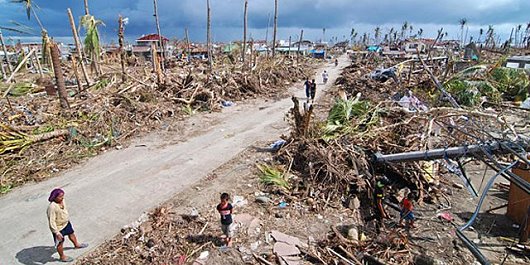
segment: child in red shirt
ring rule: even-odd
[[[225,193],[223,193],[220,198],[221,202],[217,205],[216,210],[220,213],[221,221],[221,229],[223,233],[226,237],[226,244],[229,248],[231,246],[234,229],[233,221],[232,219],[233,207],[229,202],[230,198],[229,194]]]
[[[413,211],[413,204],[414,194],[410,193],[402,200],[401,204],[401,208],[399,225],[402,226],[403,224],[403,220],[407,221],[406,222],[407,227],[412,228],[414,228],[414,221],[415,219]]]

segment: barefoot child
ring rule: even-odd
[[[233,207],[229,202],[230,198],[228,194],[227,193],[223,193],[220,198],[221,200],[220,204],[217,205],[217,211],[220,213],[221,217],[221,229],[223,233],[226,237],[226,245],[230,247],[231,245],[233,234],[233,222],[232,217]]]
[[[406,222],[408,228],[414,228],[414,222],[413,203],[414,195],[411,191],[411,193],[408,193],[406,197],[402,200],[401,205],[402,207],[400,215],[400,220],[399,225],[402,226],[403,220],[403,218]]]

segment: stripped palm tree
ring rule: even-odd
[[[463,18],[459,20],[459,22],[461,29],[461,46],[463,46],[465,41],[464,38],[464,28],[467,23],[467,19],[465,18]]]
[[[3,58],[6,62],[9,73],[13,72],[12,66],[12,62],[10,60],[10,56],[9,58],[7,48],[6,46],[3,37],[2,30],[13,32],[20,34],[32,34],[31,29],[31,28],[20,23],[13,21],[10,22],[14,25],[12,26],[4,26],[0,25],[0,45],[5,56]],[[4,68],[0,67],[2,72],[2,74],[5,78],[7,72],[4,72]],[[1,61],[0,64],[2,63]]]
[[[84,48],[87,55],[91,59],[92,65],[92,69],[100,76],[101,72],[99,65],[100,45],[100,40],[98,28],[99,26],[104,25],[103,21],[97,19],[93,16],[89,14],[82,17],[80,22],[81,26],[85,29],[86,34],[84,42]]]
[[[21,4],[24,6],[28,20],[31,20],[31,14],[35,18],[41,30],[42,42],[42,60],[43,64],[47,64],[51,65],[50,50],[50,40],[47,31],[44,27],[36,11],[40,7],[32,0],[11,0],[12,3]]]
[[[479,37],[477,41],[479,44],[481,42],[482,34],[483,36],[484,32],[483,28],[480,28],[479,31]]]
[[[400,36],[403,41],[405,38],[405,33],[409,27],[409,25],[407,21],[406,20],[402,26]]]
[[[379,40],[381,33],[381,29],[380,27],[376,27],[374,31],[375,44],[377,44],[375,45],[379,44]]]

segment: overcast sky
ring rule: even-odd
[[[443,27],[449,33],[448,38],[458,39],[460,32],[458,21],[462,18],[467,18],[469,26],[469,34],[478,37],[478,30],[493,25],[497,32],[504,37],[509,36],[512,27],[521,23],[524,29],[530,20],[530,0],[363,0],[279,0],[279,39],[298,38],[302,28],[306,39],[315,40],[322,38],[322,28],[326,28],[326,41],[335,36],[339,39],[348,38],[352,27],[361,33],[367,31],[373,35],[373,29],[379,25],[385,34],[391,27],[400,28],[405,20],[414,26],[414,33],[422,27],[425,37],[434,37],[438,28]],[[141,35],[156,32],[153,14],[153,0],[89,0],[90,12],[106,24],[101,30],[102,39],[106,42],[116,41],[117,18],[119,14],[129,18],[129,23],[126,27],[127,40],[133,40]],[[170,38],[183,38],[185,26],[189,28],[191,38],[195,41],[204,41],[206,33],[206,0],[159,0],[159,12],[162,34]],[[241,39],[242,33],[244,0],[211,0],[213,37],[215,41],[228,41]],[[83,0],[32,0],[40,7],[36,11],[51,36],[63,37],[71,35],[66,9],[70,7],[77,19],[84,14]],[[272,23],[274,8],[274,0],[249,0],[249,32],[254,39],[265,39],[269,17]],[[0,26],[11,26],[11,21],[16,21],[34,27],[37,37],[39,30],[34,18],[28,21],[23,5],[12,3],[8,0],[0,0]],[[272,35],[272,27],[269,31],[269,41]],[[14,35],[4,31],[5,35]]]

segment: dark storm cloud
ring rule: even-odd
[[[280,0],[280,12],[279,21],[280,33],[285,33],[303,28],[310,34],[324,28],[338,31],[362,24],[366,29],[380,25],[398,25],[405,21],[414,24],[429,25],[435,28],[439,25],[453,25],[456,31],[459,18],[467,18],[471,26],[494,24],[523,24],[529,21],[530,0],[447,0],[443,1],[411,0],[381,0],[377,1],[365,0]],[[153,15],[153,0],[89,0],[91,13],[105,22],[106,26],[101,29],[104,40],[115,39],[117,15],[121,14],[131,20],[125,31],[129,38],[155,31]],[[206,16],[206,0],[159,0],[159,10],[162,29],[164,35],[182,37],[184,26],[189,28],[193,39],[204,40]],[[217,40],[229,40],[240,35],[243,15],[243,0],[211,0],[212,10],[212,29]],[[66,10],[67,6],[72,9],[76,18],[84,14],[83,1],[77,0],[33,0],[41,7],[36,11],[52,36],[69,36],[70,32]],[[274,0],[249,0],[249,26],[253,32],[263,34],[270,19],[272,25]],[[10,19],[36,26],[35,21],[28,22],[23,7],[4,0],[0,0],[0,25],[8,24]]]

